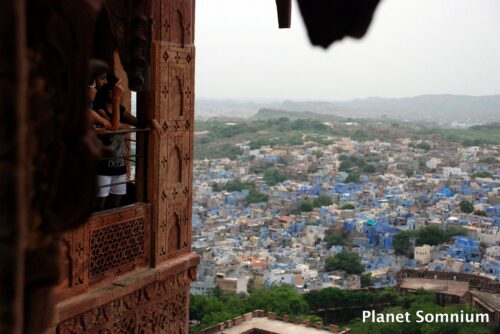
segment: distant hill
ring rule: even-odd
[[[357,99],[345,102],[320,102],[316,101],[306,102],[284,101],[281,108],[292,111],[309,111],[314,113],[331,114],[343,117],[364,118],[376,118],[385,117],[393,119],[417,121],[415,120],[423,120],[451,122],[455,121],[468,121],[484,123],[500,121],[500,95],[486,96],[442,95],[424,95],[415,97],[393,99],[376,97],[363,99]]]
[[[308,112],[300,112],[275,109],[262,108],[251,118],[263,120],[268,119],[287,118],[291,120],[304,119],[312,119],[328,121],[343,121],[344,118],[333,115]]]
[[[481,125],[478,125],[470,127],[470,129],[475,130],[496,130],[500,131],[500,122],[495,123]]]
[[[413,121],[452,122],[489,123],[500,122],[500,95],[482,96],[450,95],[445,93],[444,95],[426,95],[404,98],[386,98],[376,97],[340,102],[316,101],[257,102],[228,100],[196,99],[196,115],[203,118],[219,116],[241,117],[246,118],[258,114],[261,109],[268,109],[278,113],[299,112],[301,119],[307,113],[311,113],[317,118],[316,114],[347,118],[384,118]],[[271,111],[267,111],[257,117],[269,117]],[[282,117],[292,117],[289,113],[287,115]]]
[[[215,117],[231,117],[246,118],[251,117],[257,113],[262,108],[277,108],[282,102],[263,102],[245,101],[226,99],[219,99],[197,98],[195,104],[195,117],[203,119]]]

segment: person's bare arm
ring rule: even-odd
[[[131,125],[137,126],[137,118],[133,116],[130,112],[126,111],[122,114],[122,123],[125,123]]]
[[[120,127],[120,100],[124,90],[120,79],[113,88],[112,91],[112,109],[111,126],[111,130],[115,131],[119,129]]]
[[[106,133],[107,131],[111,129],[111,123],[105,118],[99,115],[96,111],[92,110],[90,110],[90,121],[94,128],[97,133],[100,134]],[[100,125],[103,127],[95,127],[95,125]]]

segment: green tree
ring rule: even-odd
[[[318,197],[313,200],[313,206],[316,207],[328,206],[333,204],[333,201],[330,196],[324,195],[319,195]]]
[[[342,160],[339,166],[339,171],[341,171],[348,172],[352,167],[352,163],[348,160]]]
[[[314,151],[313,154],[317,157],[315,158],[319,158],[323,157],[323,152],[318,150]]]
[[[421,288],[418,288],[415,293],[410,294],[406,295],[401,298],[400,302],[403,307],[407,308],[414,304],[419,304],[417,305],[426,304],[434,304],[437,302],[437,298],[435,294],[431,292],[425,290]]]
[[[319,322],[323,323],[323,318],[319,317],[321,316],[313,315],[301,315],[296,318],[302,321],[302,322],[311,321],[312,324],[317,324],[315,323]]]
[[[401,303],[401,297],[400,295],[394,287],[390,287],[382,290],[378,295],[380,302],[390,303],[392,305],[400,305]]]
[[[304,298],[307,302],[312,310],[344,307],[357,306],[367,307],[369,305],[378,303],[379,299],[376,294],[366,291],[351,291],[330,287],[319,290],[314,290],[304,294]]]
[[[412,176],[413,176],[414,172],[412,169],[409,168],[405,170],[405,174],[408,178]]]
[[[481,210],[475,210],[474,213],[474,215],[486,217],[487,215],[485,211]]]
[[[393,238],[392,243],[394,249],[397,254],[406,255],[408,255],[407,256],[411,254],[411,246],[410,239],[413,235],[414,234],[410,231],[401,231],[397,233],[396,233]]]
[[[478,171],[480,172],[473,173],[472,176],[474,178],[493,178],[493,174],[487,171]]]
[[[421,142],[416,145],[416,148],[422,149],[426,151],[428,151],[432,148],[431,147],[429,143]]]
[[[470,202],[466,200],[462,200],[459,204],[460,210],[465,213],[472,213],[474,210],[473,204]]]
[[[208,298],[204,296],[198,295],[190,295],[190,301],[189,305],[190,309],[190,317],[188,317],[192,320],[201,320],[205,311],[204,308],[207,302]]]
[[[354,204],[350,203],[348,203],[344,204],[341,208],[343,210],[354,210],[355,208]]]
[[[368,173],[374,173],[376,171],[376,167],[372,164],[367,164],[362,168],[363,172]]]
[[[349,182],[359,183],[360,181],[360,176],[359,172],[350,172],[345,180],[345,183],[351,183]]]
[[[342,235],[338,233],[334,232],[328,234],[327,235],[324,239],[324,240],[326,243],[327,248],[331,248],[333,245],[338,246],[343,246],[344,244],[344,239]]]
[[[217,285],[211,290],[209,295],[214,298],[220,300],[222,299],[223,291],[220,287],[221,286]]]
[[[442,242],[446,242],[451,240],[451,238],[456,236],[459,235],[465,236],[466,235],[466,231],[464,228],[457,226],[452,226],[445,230],[445,240]]]
[[[221,191],[223,190],[231,192],[236,191],[241,191],[246,189],[250,190],[251,189],[255,189],[255,183],[240,182],[242,181],[238,179],[235,180],[232,180],[221,186],[217,186],[217,190],[214,189],[214,191]]]
[[[446,241],[447,241],[447,236],[444,230],[439,227],[435,225],[431,225],[420,229],[416,231],[416,243],[419,245],[425,245],[423,244],[432,245],[437,245]]]
[[[247,205],[255,203],[260,203],[269,201],[268,200],[268,196],[262,193],[261,193],[254,189],[250,189],[249,193],[246,198],[245,200]]]
[[[280,173],[279,170],[275,169],[276,168],[272,168],[270,169],[266,169],[263,176],[266,183],[271,186],[276,185],[276,184],[284,181],[287,180],[287,177]]]
[[[250,294],[246,302],[245,309],[248,312],[258,309],[266,311],[276,312],[279,316],[288,315],[292,317],[295,317],[299,315],[305,314],[309,311],[309,307],[303,296],[296,292],[296,291],[291,285],[276,285],[266,289],[256,289]]]
[[[308,201],[301,201],[300,206],[300,211],[307,212],[311,212],[313,209],[314,208],[312,203]]]
[[[373,286],[374,282],[372,278],[372,274],[370,273],[363,273],[360,277],[360,281],[362,289],[363,288]]]
[[[343,154],[339,156],[339,160],[342,161],[348,161],[350,160],[350,156],[345,154]]]
[[[495,157],[486,157],[481,159],[480,158],[479,163],[491,164],[494,164],[498,162],[498,159]]]
[[[325,271],[341,270],[345,271],[349,274],[360,274],[364,271],[364,267],[361,263],[359,255],[355,253],[349,252],[341,252],[332,257],[327,258],[325,261]]]
[[[430,225],[415,231],[401,231],[395,234],[393,238],[393,247],[396,253],[411,256],[410,238],[415,236],[416,245],[420,246],[425,244],[430,245],[438,245],[442,243],[450,241],[451,238],[458,235],[465,235],[465,230],[460,227],[451,227],[446,230],[444,230],[439,227],[434,225]]]

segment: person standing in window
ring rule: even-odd
[[[102,210],[119,206],[122,196],[126,195],[127,187],[127,174],[125,156],[126,151],[125,147],[125,135],[109,133],[99,136],[103,144],[104,150],[104,158],[99,162],[98,175],[98,209]],[[108,121],[111,125],[110,130],[114,131],[128,127],[128,125],[137,125],[137,119],[128,112],[124,107],[120,105],[120,100],[124,90],[119,79],[113,75],[107,74],[106,82],[97,92],[95,102],[95,106],[99,115]]]

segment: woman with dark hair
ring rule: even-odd
[[[106,208],[118,207],[122,196],[126,194],[126,178],[127,172],[125,158],[125,139],[124,134],[115,134],[112,133],[99,136],[104,146],[104,152],[109,153],[99,162],[98,175],[98,209],[102,210]],[[124,107],[120,105],[120,99],[123,92],[123,88],[120,80],[111,74],[107,74],[107,82],[97,92],[94,104],[100,116],[107,120],[110,124],[110,130],[114,131],[119,129],[128,128],[128,125],[137,125],[137,119],[128,112]]]

